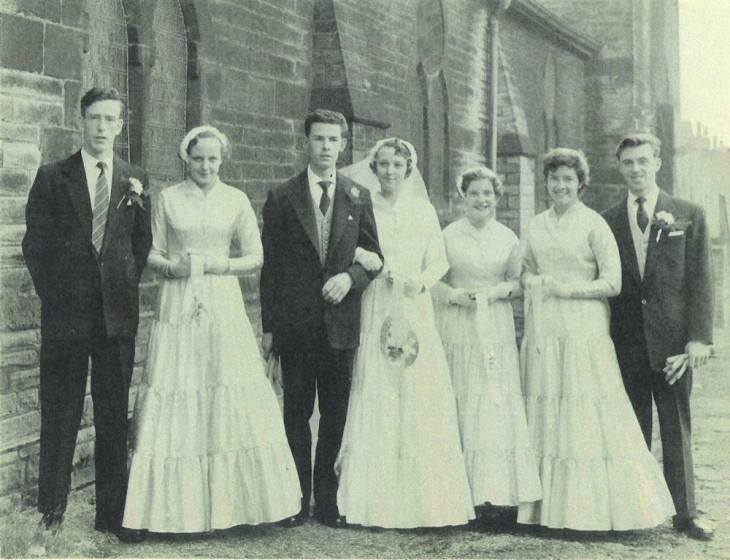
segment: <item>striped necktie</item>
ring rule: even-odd
[[[331,181],[321,181],[317,184],[323,189],[322,195],[319,206],[321,212],[324,217],[329,207],[331,201],[328,193],[328,189],[331,184]]]
[[[106,173],[106,164],[98,161],[97,166],[100,170],[99,176],[96,182],[96,191],[94,200],[92,230],[92,243],[99,254],[102,248],[109,205],[110,198],[109,189]]]

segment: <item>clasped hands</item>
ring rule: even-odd
[[[665,379],[670,386],[677,382],[684,374],[688,367],[694,370],[707,364],[711,353],[711,346],[700,341],[689,341],[685,348],[685,353],[671,356],[666,359],[663,371],[665,375]]]
[[[170,277],[181,278],[187,277],[191,275],[192,263],[191,254],[187,253],[180,256],[175,260],[170,262],[165,269],[165,275]],[[222,256],[204,255],[203,272],[206,274],[225,274],[229,271],[230,267],[228,258]]]

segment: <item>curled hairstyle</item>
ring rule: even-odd
[[[110,100],[117,101],[120,105],[120,119],[125,109],[125,104],[118,90],[110,88],[93,87],[84,94],[80,101],[80,108],[81,116],[85,118],[87,108],[94,103],[98,101]]]
[[[559,168],[564,166],[574,169],[580,185],[579,192],[583,187],[589,183],[589,166],[586,158],[582,151],[565,148],[555,148],[546,153],[543,157],[543,175],[546,182],[549,173],[555,171]]]
[[[384,148],[392,148],[397,156],[403,157],[406,161],[406,170],[405,177],[407,178],[411,175],[414,166],[415,152],[409,144],[398,138],[393,137],[379,141],[370,152],[369,165],[373,173],[376,173],[377,167],[377,157],[379,152]]]
[[[659,157],[661,148],[661,141],[654,135],[650,133],[629,133],[621,139],[616,149],[615,154],[617,159],[620,160],[621,152],[627,148],[637,147],[646,144],[651,145],[652,147],[654,157]]]
[[[470,185],[474,182],[485,178],[491,182],[495,195],[499,198],[503,193],[503,185],[497,174],[490,169],[484,166],[478,166],[465,170],[457,179],[456,185],[458,193],[462,196],[466,195]]]
[[[348,130],[348,124],[343,114],[335,111],[323,109],[316,109],[316,110],[308,114],[304,123],[304,128],[305,136],[309,137],[312,125],[315,123],[334,124],[340,126],[342,135],[343,137]]]
[[[215,138],[221,143],[221,159],[227,158],[230,153],[230,144],[226,135],[216,128],[212,126],[200,126],[189,131],[183,139],[179,147],[178,155],[183,161],[188,162],[190,153],[193,147],[198,143],[200,139],[207,138]]]

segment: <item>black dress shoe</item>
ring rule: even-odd
[[[120,527],[113,531],[112,531],[119,540],[124,543],[140,543],[144,541],[147,537],[147,531],[127,528],[123,527]]]
[[[287,528],[291,528],[303,525],[307,520],[309,516],[309,512],[303,509],[293,516],[289,517],[277,522],[278,525]]]
[[[697,540],[710,541],[714,538],[714,534],[713,530],[708,523],[701,519],[697,518],[691,518],[683,520],[675,520],[674,525],[676,530],[685,534],[690,538]]]
[[[335,529],[346,528],[347,524],[345,518],[339,515],[326,515],[320,514],[316,516],[317,521],[324,525]]]
[[[60,530],[61,525],[63,521],[63,513],[44,513],[38,525],[45,530],[50,531],[55,534]]]

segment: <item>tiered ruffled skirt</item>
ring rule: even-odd
[[[646,446],[632,407],[624,389],[608,327],[608,309],[604,300],[547,298],[541,302],[533,303],[527,314],[526,334],[522,347],[523,379],[527,418],[533,448],[538,458],[543,495],[542,502],[520,505],[517,520],[522,523],[581,530],[630,530],[658,526],[674,513],[673,503],[659,466]]]
[[[402,311],[418,337],[419,351],[417,359],[408,367],[390,362],[380,348],[381,325],[392,309],[391,291],[384,279],[375,279],[363,296],[361,343],[355,362],[346,426],[337,465],[339,476],[338,507],[349,523],[388,528],[408,528],[465,525],[474,515],[459,437],[456,407],[445,358],[435,325],[430,295],[426,293],[406,301]]]
[[[519,365],[512,308],[508,301],[496,301],[489,306],[489,317],[493,343],[485,349],[480,338],[475,309],[452,305],[437,305],[437,322],[450,369],[452,382],[456,395],[461,437],[474,506],[489,503],[493,505],[508,506],[541,499],[541,489],[536,460],[531,449],[520,383]]]
[[[241,525],[274,522],[295,514],[300,508],[300,488],[296,470],[286,438],[281,413],[271,387],[265,376],[255,337],[246,315],[237,278],[206,275],[197,286],[190,280],[166,280],[160,291],[159,312],[152,329],[146,365],[136,399],[132,430],[129,484],[123,525],[130,528],[173,533],[201,532]]]

